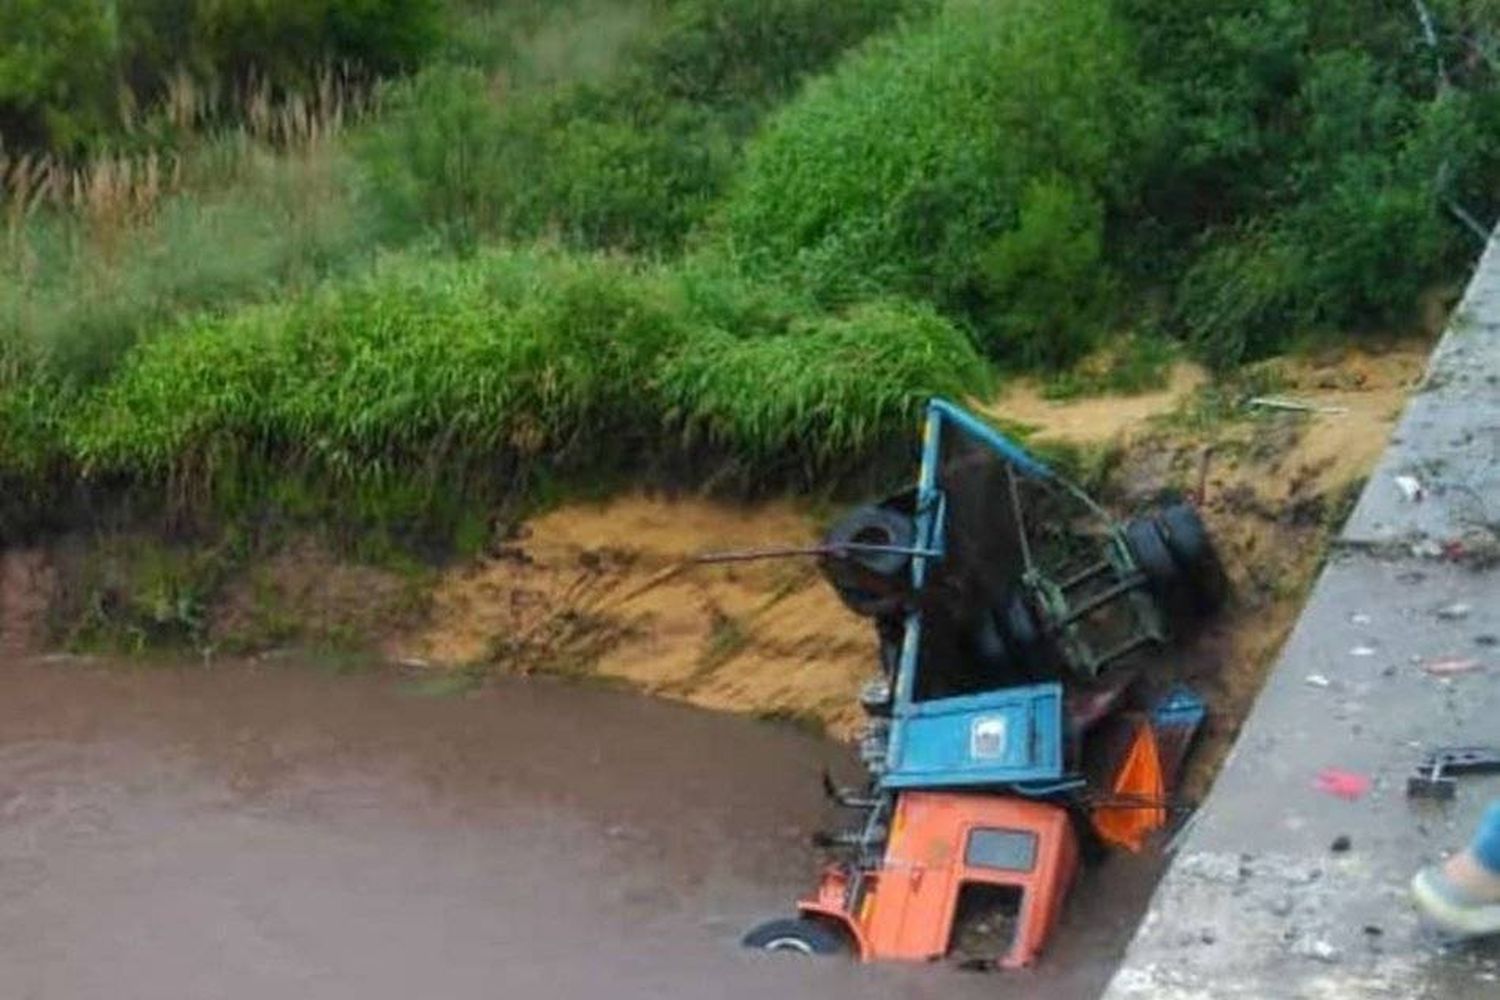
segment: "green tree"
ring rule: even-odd
[[[42,145],[64,150],[76,149],[111,126],[117,114],[117,70],[119,35],[114,4],[90,0],[0,0],[0,146],[11,150]]]

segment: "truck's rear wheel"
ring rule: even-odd
[[[844,954],[849,950],[846,937],[827,923],[804,917],[773,920],[760,925],[748,932],[741,941],[745,947],[763,951],[812,956],[830,956]]]
[[[1225,602],[1228,592],[1228,578],[1205,525],[1196,509],[1185,502],[1174,502],[1161,509],[1156,516],[1167,547],[1187,581],[1193,609],[1204,616],[1216,612]]]
[[[1154,518],[1140,517],[1127,522],[1123,528],[1124,539],[1131,555],[1146,579],[1147,588],[1166,617],[1169,629],[1173,629],[1180,618],[1189,613],[1181,570],[1167,545],[1165,535],[1159,523]]]
[[[851,512],[830,530],[823,542],[834,550],[846,545],[884,546],[898,551],[845,550],[841,555],[825,557],[822,562],[823,571],[845,605],[856,614],[868,617],[880,617],[899,613],[902,607],[911,557],[909,553],[899,550],[912,548],[916,529],[910,516],[879,505],[866,505]]]

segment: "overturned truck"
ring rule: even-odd
[[[1171,790],[1205,707],[1191,689],[1167,681],[1170,647],[1223,604],[1227,579],[1203,522],[1192,504],[1170,496],[1142,515],[1119,521],[1081,489],[996,429],[950,401],[932,400],[927,408],[920,469],[915,487],[853,511],[831,530],[822,554],[824,574],[852,612],[871,619],[880,638],[880,671],[860,693],[869,719],[858,749],[868,775],[860,787],[842,789],[825,780],[829,794],[852,815],[849,828],[821,837],[832,856],[815,890],[797,904],[798,916],[767,922],[744,936],[749,947],[807,954],[850,954],[864,960],[957,958],[984,967],[1020,967],[1035,961],[1053,930],[1082,859],[1110,846],[1136,849],[1167,820]]]

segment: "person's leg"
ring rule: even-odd
[[[1412,890],[1418,906],[1429,920],[1449,933],[1472,936],[1500,933],[1500,801],[1495,801],[1487,810],[1469,846],[1451,857],[1441,866],[1424,869],[1413,879]]]
[[[1482,868],[1496,879],[1500,879],[1500,799],[1490,805],[1483,818],[1471,844],[1470,852]]]

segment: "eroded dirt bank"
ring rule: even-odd
[[[833,512],[785,502],[745,506],[635,494],[600,504],[571,504],[532,520],[474,563],[415,574],[351,564],[306,539],[234,573],[210,608],[189,607],[169,585],[146,601],[168,621],[191,614],[201,625],[191,667],[22,654],[59,639],[56,599],[77,567],[55,553],[11,549],[0,558],[0,643],[6,683],[0,718],[0,996],[157,997],[194,983],[202,996],[690,996],[694,995],[839,997],[1096,996],[1137,922],[1160,861],[1118,856],[1088,873],[1040,970],[1017,976],[973,976],[941,970],[757,961],[734,944],[747,925],[784,911],[817,869],[807,834],[833,823],[817,791],[820,768],[855,774],[846,750],[805,730],[816,725],[844,737],[859,723],[853,692],[874,667],[874,641],[804,560],[683,568],[697,552],[811,541]],[[1291,621],[1347,502],[1375,459],[1426,356],[1417,344],[1378,355],[1349,354],[1289,367],[1273,379],[1275,393],[1342,411],[1316,414],[1246,409],[1185,370],[1158,395],[1054,404],[1021,386],[991,410],[1103,473],[1107,498],[1124,511],[1168,486],[1198,489],[1237,586],[1235,607],[1202,638],[1159,669],[1196,679],[1216,708],[1189,794],[1210,780]],[[285,646],[368,644],[384,669],[339,654],[300,658]],[[698,711],[666,700],[809,723],[792,727]],[[663,699],[545,676],[607,679]],[[227,652],[249,638],[260,644],[245,658]],[[123,598],[101,590],[78,607]]]
[[[714,709],[796,720],[847,738],[861,722],[853,694],[874,669],[875,643],[867,624],[846,612],[806,558],[697,567],[685,561],[705,551],[807,543],[837,511],[786,501],[739,505],[697,498],[633,494],[600,503],[572,503],[535,518],[489,546],[487,556],[442,570],[403,574],[335,558],[305,539],[236,572],[218,587],[211,607],[198,607],[157,573],[150,593],[131,598],[168,622],[191,615],[193,641],[205,658],[308,644],[321,648],[373,647],[388,660],[430,671],[434,684],[458,691],[500,675],[541,673],[596,678]],[[1168,388],[1144,395],[1052,402],[1024,383],[983,408],[1043,448],[1061,448],[1099,480],[1102,495],[1123,513],[1169,487],[1203,495],[1203,507],[1236,584],[1235,606],[1196,645],[1161,668],[1198,680],[1216,709],[1206,751],[1198,757],[1198,783],[1210,775],[1261,682],[1264,667],[1284,637],[1325,550],[1326,540],[1378,455],[1425,360],[1426,344],[1411,341],[1377,353],[1350,351],[1265,366],[1231,388],[1211,386],[1201,372],[1179,366]],[[0,623],[10,652],[44,643],[48,588],[99,563],[97,547],[55,572],[44,554],[11,549],[0,558]],[[120,598],[116,582],[68,597],[76,618]],[[1319,413],[1245,407],[1255,392],[1314,404]]]
[[[443,575],[421,627],[388,640],[391,655],[450,669],[467,664],[601,676],[706,707],[802,719],[846,737],[860,721],[853,694],[874,668],[875,644],[866,624],[845,611],[807,559],[683,568],[682,559],[704,551],[806,542],[816,538],[823,515],[784,502],[745,508],[697,499],[632,496],[601,504],[568,506],[533,521],[496,556]],[[1338,521],[1377,457],[1425,360],[1425,345],[1412,343],[1378,354],[1350,352],[1274,367],[1260,375],[1281,396],[1335,411],[1314,413],[1244,407],[1242,396],[1209,388],[1201,374],[1181,367],[1166,391],[1053,404],[1024,384],[986,409],[995,416],[1030,429],[1039,446],[1063,444],[1107,468],[1105,492],[1122,511],[1168,487],[1204,492],[1204,508],[1237,586],[1234,609],[1169,669],[1199,681],[1217,709],[1206,753],[1199,756],[1199,781],[1212,772],[1261,681],[1263,669],[1286,634]]]

